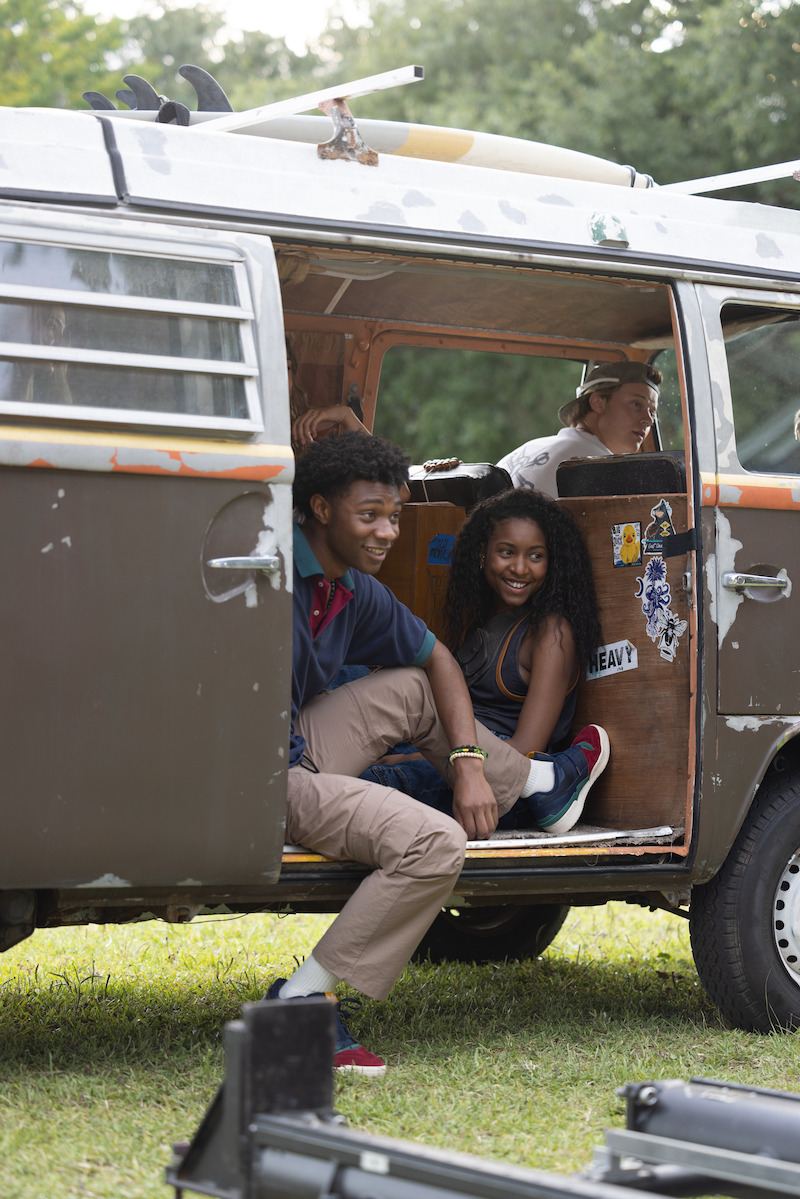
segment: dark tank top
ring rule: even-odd
[[[494,616],[484,626],[472,628],[455,654],[467,682],[476,718],[494,733],[507,737],[513,735],[528,691],[537,684],[533,675],[527,684],[520,675],[518,665],[520,646],[529,626],[529,613],[515,611]],[[577,699],[577,677],[567,695],[547,749],[551,753],[567,745]]]

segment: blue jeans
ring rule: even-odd
[[[375,764],[359,775],[363,779],[390,787],[453,817],[453,792],[434,766],[423,759],[411,759],[407,762],[391,765]],[[525,800],[521,798],[499,821],[497,827],[502,830],[537,827],[529,811]],[[506,736],[496,734],[506,741]]]

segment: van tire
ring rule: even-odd
[[[443,909],[436,918],[411,959],[417,963],[429,960],[435,963],[450,961],[481,964],[506,960],[522,960],[537,957],[550,945],[562,926],[569,911],[569,906],[556,904],[510,905]]]
[[[740,1029],[765,1033],[774,1031],[795,1032],[800,1026],[800,947],[797,942],[797,918],[800,913],[800,779],[776,773],[766,779],[719,873],[708,883],[693,889],[690,908],[690,935],[695,964],[706,993],[725,1018]]]

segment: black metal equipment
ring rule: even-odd
[[[631,1191],[679,1196],[727,1195],[745,1199],[776,1195],[800,1195],[800,1096],[697,1079],[630,1084],[619,1092],[627,1098],[627,1131],[607,1131],[605,1147],[597,1151],[594,1165],[586,1174],[566,1176],[484,1162],[477,1158],[350,1131],[332,1108],[333,1009],[324,999],[311,999],[245,1004],[242,1019],[225,1026],[226,1078],[190,1144],[177,1146],[165,1177],[178,1199],[188,1192],[229,1199],[541,1199],[629,1199]]]

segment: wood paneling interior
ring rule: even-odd
[[[401,533],[380,571],[379,580],[391,589],[398,599],[424,620],[437,637],[443,637],[442,609],[446,593],[449,570],[447,549],[464,521],[465,509],[445,503],[404,504],[401,519]]]
[[[317,251],[308,256],[308,271],[287,270],[282,292],[286,316],[305,314],[380,322],[384,327],[394,322],[409,325],[585,340],[630,345],[655,339],[670,343],[672,333],[668,287],[643,280],[632,282],[585,275],[571,275],[532,268],[371,256],[369,261]],[[279,252],[279,264],[282,254],[295,263],[299,252]]]
[[[643,534],[652,519],[651,510],[665,497],[671,506],[674,532],[685,532],[687,504],[685,495],[654,495],[596,497],[560,500],[578,520],[591,557],[605,645],[629,641],[637,650],[638,668],[580,682],[575,730],[590,722],[605,726],[611,742],[611,759],[605,772],[592,791],[585,812],[586,821],[614,828],[635,828],[666,824],[683,827],[686,819],[690,700],[690,635],[693,625],[681,578],[686,568],[685,554],[664,559],[671,596],[668,608],[688,625],[679,639],[675,661],[665,659],[647,633],[641,598],[635,596],[650,556],[635,566],[613,566],[611,526],[639,522]]]

